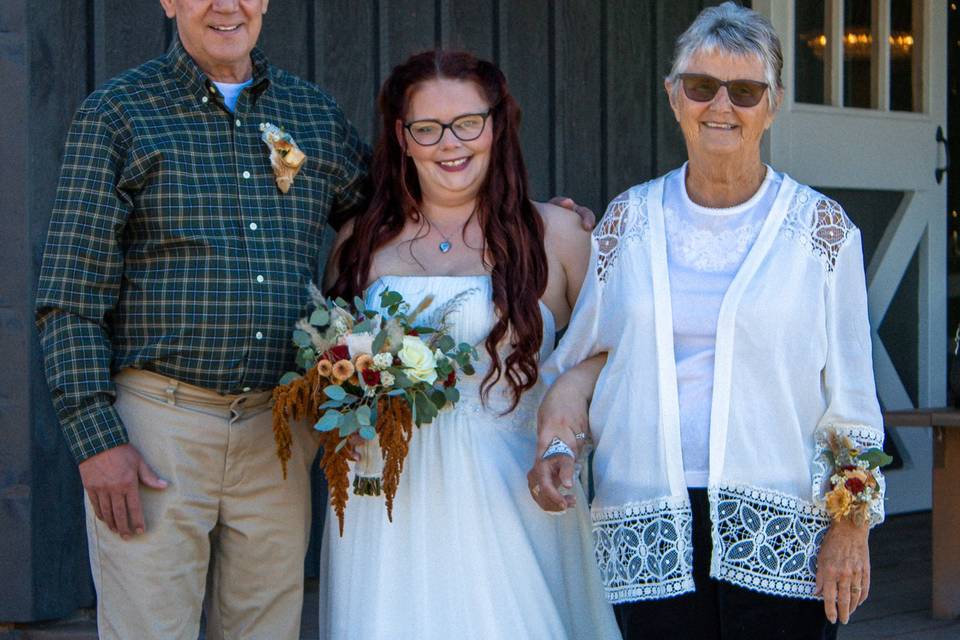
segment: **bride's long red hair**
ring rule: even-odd
[[[499,318],[484,343],[493,363],[481,386],[484,398],[499,379],[505,375],[513,395],[512,410],[522,394],[536,383],[538,375],[538,355],[544,328],[538,302],[546,287],[548,271],[542,219],[529,199],[528,178],[519,141],[520,108],[509,92],[504,74],[493,64],[465,52],[434,50],[418,54],[394,68],[382,87],[378,101],[382,124],[374,154],[372,172],[375,190],[369,209],[354,219],[352,235],[342,244],[335,258],[338,275],[328,293],[348,299],[361,293],[368,281],[374,253],[400,234],[408,220],[419,221],[420,184],[414,163],[409,162],[395,131],[395,122],[404,122],[409,101],[418,84],[433,79],[469,80],[478,86],[490,106],[489,126],[494,126],[489,171],[479,191],[476,214],[484,240],[484,264],[490,269],[494,304]],[[497,347],[506,337],[509,341],[511,352],[501,361]]]

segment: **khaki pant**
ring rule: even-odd
[[[303,566],[310,526],[310,468],[318,443],[303,424],[294,429],[294,445],[287,480],[283,479],[273,440],[269,391],[226,397],[148,372],[127,369],[115,377],[117,388],[116,408],[127,429],[132,443],[169,487],[161,491],[140,487],[147,532],[125,541],[99,521],[87,501],[87,526],[91,564],[98,597],[99,637],[123,640],[197,639],[206,589],[207,639],[299,639],[303,589]]]

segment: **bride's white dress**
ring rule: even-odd
[[[461,399],[454,409],[447,409],[431,424],[415,430],[393,507],[393,523],[388,522],[382,497],[350,495],[346,510],[344,536],[338,536],[336,516],[328,509],[321,558],[320,583],[320,637],[340,640],[465,639],[490,640],[580,640],[620,638],[610,605],[606,601],[595,561],[585,496],[576,482],[577,507],[559,516],[543,513],[529,495],[525,477],[536,450],[536,411],[544,389],[539,386],[526,393],[513,413],[499,415],[509,406],[508,385],[503,381],[492,391],[487,408],[480,401],[478,387],[489,361],[483,342],[495,321],[489,276],[384,276],[368,288],[366,304],[373,309],[385,287],[399,292],[414,306],[427,294],[435,296],[423,319],[459,295],[457,309],[450,317],[454,339],[476,345],[480,358],[477,374],[460,382]],[[555,324],[549,310],[541,303],[545,336],[553,337]],[[551,352],[554,340],[547,338],[541,350],[541,360]]]

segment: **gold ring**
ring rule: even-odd
[[[532,493],[534,497],[539,497],[541,490],[541,486],[538,484],[531,489],[531,493]]]

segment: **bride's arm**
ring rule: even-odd
[[[575,459],[565,455],[556,455],[545,460],[540,458],[554,438],[558,438],[568,445],[578,457],[589,432],[588,410],[596,382],[607,360],[607,353],[600,353],[585,360],[558,377],[543,399],[538,412],[538,439],[537,456],[534,466],[528,473],[528,483],[531,493],[541,508],[547,511],[562,511],[575,504],[574,496],[563,491],[572,488],[575,469]]]

